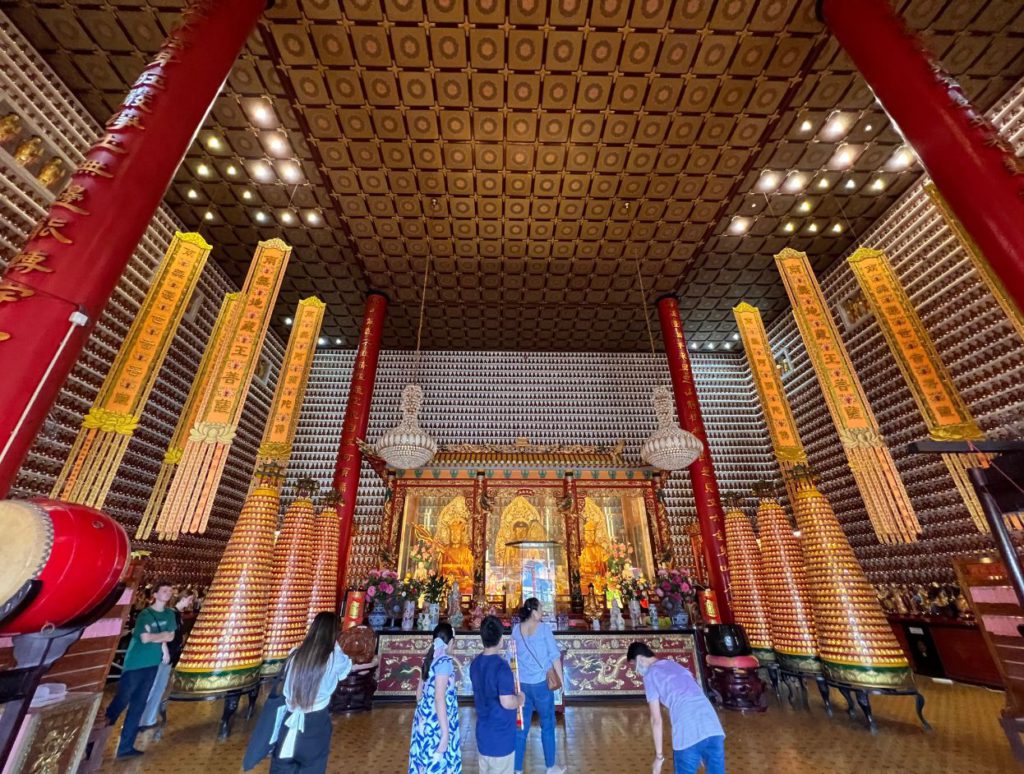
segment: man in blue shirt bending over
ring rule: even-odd
[[[470,673],[477,716],[476,727],[480,774],[514,774],[514,753],[516,734],[516,709],[525,703],[525,694],[515,691],[513,674],[509,665],[501,654],[503,627],[501,620],[491,614],[481,622],[480,634],[484,650],[471,664]]]

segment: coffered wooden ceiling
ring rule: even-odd
[[[672,290],[680,293],[688,336],[700,345],[729,343],[734,327],[730,308],[743,299],[759,304],[769,320],[787,307],[771,255],[787,244],[809,252],[819,270],[835,260],[921,173],[864,82],[813,13],[813,0],[278,0],[247,47],[166,197],[186,225],[204,231],[215,245],[214,257],[237,279],[243,278],[255,241],[279,235],[297,248],[275,319],[280,331],[299,297],[315,293],[328,303],[325,331],[332,345],[353,346],[367,288],[381,289],[393,299],[385,335],[386,347],[414,346],[424,268],[430,257],[424,347],[435,348],[634,350],[647,347],[637,266],[649,299]],[[3,8],[98,119],[104,121],[176,19],[182,0],[0,2]],[[1016,0],[897,0],[894,4],[982,108],[987,108],[1024,73],[1024,6]]]

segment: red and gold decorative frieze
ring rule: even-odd
[[[241,296],[239,316],[223,358],[216,364],[211,388],[205,397],[171,484],[158,524],[161,536],[173,539],[181,532],[193,533],[205,531],[215,496],[246,400],[270,319],[292,250],[280,238],[259,243]]]
[[[768,340],[759,309],[743,301],[733,309],[739,332],[761,404],[776,458],[783,473],[783,480],[789,488],[789,473],[795,465],[807,464],[807,456],[800,438],[790,404],[784,391],[777,367]],[[786,490],[791,502],[795,492]]]
[[[770,613],[769,620],[773,647],[781,666],[790,671],[809,673],[821,672],[809,584],[799,541],[793,533],[793,528],[782,506],[774,496],[762,494],[757,511],[764,576],[764,589]]]
[[[922,531],[909,498],[839,333],[805,253],[786,248],[774,257],[792,305],[795,319],[844,450],[876,535],[882,543],[914,542]]]
[[[737,507],[732,507],[724,514],[726,542],[729,561],[734,620],[743,627],[755,656],[762,663],[775,661],[771,637],[769,604],[765,589],[765,582],[761,555],[750,519]]]
[[[306,493],[302,492],[286,512],[274,551],[272,579],[269,586],[266,633],[263,651],[262,674],[272,674],[278,671],[291,650],[301,644],[307,629],[310,600],[314,582],[315,555],[314,534],[314,506]]]
[[[262,662],[269,590],[272,578],[274,539],[279,507],[279,476],[270,475],[261,479],[246,499],[193,629],[186,642],[174,675],[174,691],[185,694],[218,694],[254,685],[258,680]]]
[[[136,540],[149,540],[162,509],[176,468],[182,457],[187,436],[196,419],[210,386],[215,367],[223,358],[225,349],[237,323],[237,315],[240,310],[241,293],[228,293],[224,298],[212,331],[166,451],[146,508],[135,535]]]
[[[903,686],[913,681],[907,660],[878,601],[876,593],[868,581],[826,497],[817,489],[811,476],[804,468],[794,472],[797,492],[793,510],[801,533],[801,542],[810,590],[820,657],[825,674],[834,680],[861,685],[888,687]]]
[[[933,440],[950,441],[971,441],[983,439],[984,435],[960,395],[938,353],[931,338],[902,287],[887,257],[882,251],[859,247],[849,258],[848,262],[872,310]],[[953,479],[959,493],[979,531],[989,532],[981,504],[967,474],[970,467],[988,467],[987,455],[979,454],[941,454],[942,458]]]
[[[128,445],[141,419],[141,415],[212,248],[199,234],[177,232],[172,239],[140,309],[94,402],[83,422],[65,465],[52,490],[51,497],[96,508],[102,508]]]

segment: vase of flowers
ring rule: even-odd
[[[423,591],[423,583],[411,573],[408,573],[398,586],[396,595],[402,608],[402,629],[408,631],[414,628],[417,607]]]
[[[368,617],[371,628],[378,631],[384,627],[391,612],[391,607],[398,585],[398,574],[391,569],[374,569],[369,572],[364,590],[368,601],[372,601],[373,607]]]
[[[645,605],[647,596],[650,591],[650,584],[647,580],[637,569],[633,569],[616,579],[616,585],[623,601],[627,604],[630,614],[632,628],[642,628],[642,610]]]
[[[692,602],[696,594],[696,584],[688,574],[681,570],[675,569],[662,568],[657,571],[654,583],[654,590],[663,613],[670,617],[672,628],[685,628],[689,621],[689,616],[686,611],[688,603]]]
[[[448,579],[438,574],[435,570],[431,570],[422,585],[422,591],[429,617],[431,628],[437,627],[440,616],[440,605],[447,595],[449,588]]]

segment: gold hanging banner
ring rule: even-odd
[[[744,301],[732,309],[763,410],[776,458],[781,469],[791,506],[796,492],[791,483],[791,473],[794,466],[807,464],[807,456],[801,441],[790,405],[783,388],[759,310]]]
[[[924,189],[969,258],[979,278],[997,303],[1020,338],[1024,341],[1024,318],[1014,302],[1010,300],[1001,281],[995,274],[975,243],[956,218],[934,184],[929,182],[924,185]]]
[[[899,281],[886,255],[882,251],[859,247],[847,261],[875,316],[892,353],[919,409],[932,439],[943,441],[971,441],[984,439],[984,435],[958,392],[931,339]],[[985,454],[941,454],[942,458],[977,528],[982,532],[989,532],[981,504],[966,472],[969,467],[988,467],[989,461]]]
[[[212,247],[199,234],[176,232],[152,280],[150,287],[92,407],[84,419],[68,458],[51,492],[51,497],[102,509],[128,445],[138,425],[144,408],[175,334],[195,289]]]
[[[183,531],[187,533],[205,532],[217,490],[258,361],[259,355],[292,249],[279,238],[259,243],[243,289],[237,325],[230,333],[227,347],[221,359],[215,363],[211,387],[205,396],[177,467],[157,527],[162,538],[174,539]]]
[[[326,305],[315,296],[300,300],[293,319],[293,324],[263,438],[258,451],[257,467],[267,462],[279,462],[287,465],[290,455],[310,370],[318,341]]]
[[[136,540],[148,540],[162,510],[177,465],[181,459],[189,431],[193,425],[209,388],[215,364],[222,361],[230,334],[235,329],[240,308],[241,293],[235,292],[225,296],[193,381],[161,465],[144,514],[135,534]]]
[[[787,247],[774,257],[793,308],[793,314],[848,460],[850,469],[863,499],[867,513],[878,538],[883,543],[913,542],[922,531],[908,496],[849,357],[805,253]]]

